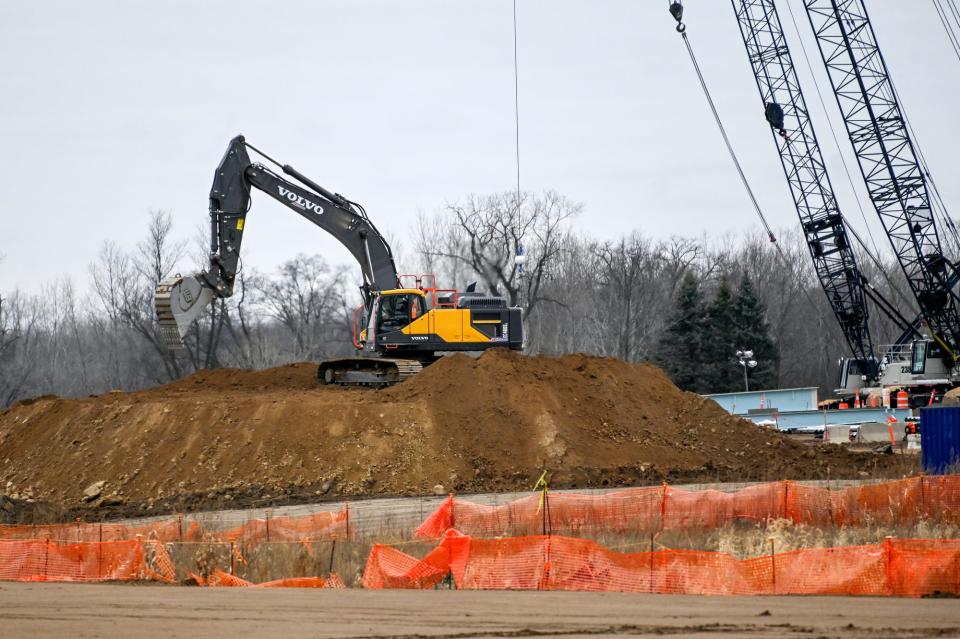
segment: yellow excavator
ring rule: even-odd
[[[282,165],[247,143],[242,135],[233,138],[215,173],[209,199],[211,225],[210,258],[208,269],[191,276],[174,275],[157,284],[154,299],[157,318],[167,346],[182,349],[184,337],[206,306],[217,299],[231,297],[239,263],[240,246],[251,201],[251,188],[259,189],[334,236],[349,250],[361,266],[363,304],[353,315],[353,343],[358,356],[325,360],[319,364],[318,377],[323,384],[386,386],[405,380],[446,353],[457,351],[477,352],[493,348],[523,349],[522,309],[510,306],[503,297],[479,294],[472,285],[465,291],[438,288],[434,275],[398,275],[389,245],[373,225],[362,206],[320,186],[289,165]],[[297,182],[289,181],[261,163],[250,161],[249,148]]]

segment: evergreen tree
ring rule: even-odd
[[[655,350],[655,362],[661,366],[676,385],[686,391],[701,392],[700,378],[702,365],[701,350],[701,341],[703,326],[703,296],[698,277],[693,273],[688,271],[684,277],[676,294],[672,311],[665,329],[662,334]]]
[[[703,333],[703,368],[701,378],[702,392],[709,393],[743,391],[742,376],[735,354],[740,347],[737,343],[735,301],[732,291],[725,280],[721,280],[718,290],[706,310]]]
[[[779,360],[779,351],[770,334],[770,329],[766,319],[766,306],[759,300],[750,277],[744,272],[742,276],[734,303],[735,338],[738,348],[752,350],[758,366],[749,371],[751,389],[762,389],[775,388],[778,382]]]

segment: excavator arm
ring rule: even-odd
[[[183,339],[190,326],[215,299],[232,296],[240,257],[240,248],[251,200],[251,187],[261,190],[332,235],[348,249],[360,265],[363,277],[362,293],[367,306],[374,291],[398,288],[397,272],[389,245],[369,219],[361,206],[325,189],[288,165],[279,165],[282,171],[299,182],[295,183],[282,177],[262,164],[251,162],[243,135],[232,140],[216,171],[209,199],[211,226],[211,251],[208,269],[192,276],[173,276],[160,282],[155,291],[155,307],[164,340],[172,348],[183,347]]]

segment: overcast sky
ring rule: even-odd
[[[149,209],[170,210],[180,237],[192,237],[207,220],[207,197],[213,171],[232,135],[238,134],[327,187],[364,204],[376,224],[406,252],[418,212],[433,212],[468,195],[511,189],[515,184],[512,0],[168,1],[55,1],[0,2],[0,187],[0,290],[31,289],[66,274],[85,287],[88,267],[105,239],[131,248],[143,234]],[[586,207],[574,225],[595,236],[610,239],[634,228],[654,237],[741,234],[759,225],[733,170],[664,0],[518,0],[521,176],[523,190],[555,189]],[[954,146],[960,135],[958,76],[960,69],[930,1],[874,0],[868,4],[888,64],[948,205],[960,206]],[[689,0],[686,5],[688,32],[740,157],[770,220],[777,228],[795,227],[796,219],[730,4],[724,0]],[[350,263],[349,254],[329,236],[262,194],[255,194],[243,247],[245,263],[267,271],[295,253],[321,253],[334,263]],[[779,6],[843,210],[863,228],[799,48],[785,0]],[[823,88],[829,90],[800,0],[789,0]],[[831,95],[825,94],[845,154],[850,150]]]

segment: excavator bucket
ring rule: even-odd
[[[184,277],[176,275],[162,281],[156,286],[154,299],[156,313],[162,336],[167,346],[172,349],[184,348],[183,339],[192,323],[200,316],[205,308],[214,299],[214,294],[209,288],[202,286],[199,280],[193,276]]]

